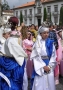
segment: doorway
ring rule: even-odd
[[[38,22],[38,27],[41,26],[41,18],[37,18]]]

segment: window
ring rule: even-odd
[[[7,17],[5,17],[5,20],[7,20]]]
[[[39,0],[37,3],[37,6],[41,6],[39,5],[41,4]]]
[[[22,13],[22,10],[20,10],[20,13]]]
[[[63,4],[60,5],[63,7]]]
[[[51,6],[47,6],[47,12],[50,13],[51,11]]]
[[[25,24],[27,24],[27,19],[24,20]]]
[[[54,22],[55,24],[58,23],[58,17],[56,17],[58,16],[54,17]]]
[[[27,17],[27,10],[25,10],[24,13]]]
[[[38,14],[41,13],[41,8],[38,8]]]
[[[54,5],[54,12],[58,12],[58,5]]]
[[[18,11],[16,11],[16,17],[18,17]]]
[[[32,18],[29,19],[29,24],[32,24]]]
[[[32,9],[29,9],[29,14],[32,15]]]

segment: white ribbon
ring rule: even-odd
[[[4,75],[4,74],[0,72],[0,76],[6,81],[9,86],[10,88],[11,86],[9,79]]]

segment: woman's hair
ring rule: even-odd
[[[33,32],[31,32],[32,35],[35,39],[35,33]]]
[[[27,38],[27,27],[25,26],[23,26],[20,32],[21,32],[22,37],[22,41],[23,40]]]

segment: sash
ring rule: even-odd
[[[47,54],[47,55],[49,58],[50,59],[46,59],[42,60],[47,64],[45,65],[48,65],[52,54],[53,48],[53,40],[52,40],[48,38],[47,40],[46,38],[46,43],[45,43]]]
[[[46,38],[46,48],[47,54],[50,60],[52,54],[53,48],[53,39],[52,41],[49,37],[47,40]]]

